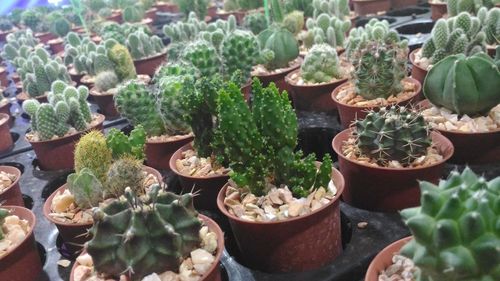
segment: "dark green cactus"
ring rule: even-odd
[[[304,59],[304,61],[301,66],[301,74],[303,79],[308,82],[321,83],[329,82],[334,79],[338,79],[342,78],[342,73],[340,68],[340,64],[336,50],[327,44],[317,44],[312,47],[307,54]]]
[[[85,246],[92,258],[95,270],[101,274],[118,278],[122,274],[126,275],[133,281],[138,280],[154,272],[177,271],[182,260],[193,250],[200,246],[199,231],[202,225],[193,206],[193,194],[176,195],[162,190],[158,185],[152,187],[145,203],[128,189],[124,196],[96,208],[93,213],[94,225],[90,231],[93,237]]]
[[[164,123],[164,126],[168,135],[181,135],[189,132],[189,126],[186,122],[184,117],[185,113],[184,107],[181,104],[181,100],[183,92],[184,82],[182,76],[168,76],[160,79],[158,83],[157,104],[160,115]]]
[[[110,149],[115,160],[123,156],[132,156],[137,159],[144,159],[145,157],[144,151],[146,140],[146,133],[144,129],[141,125],[137,125],[130,133],[128,137],[121,131],[113,127],[108,133],[106,137],[106,144]]]
[[[43,19],[42,15],[31,9],[30,10],[26,10],[22,13],[21,18],[22,23],[29,28],[34,31],[38,31],[39,30],[39,26],[41,22]]]
[[[313,10],[314,12],[313,3],[315,1],[307,0],[284,0],[284,10],[288,13],[292,12],[293,11],[301,11],[303,12],[305,17],[313,17]]]
[[[244,18],[243,22],[243,26],[248,29],[254,34],[257,35],[268,27],[268,24],[266,18],[264,14],[260,12],[254,12],[247,14]]]
[[[401,254],[411,259],[419,269],[418,280],[428,281],[500,280],[500,234],[498,230],[498,219],[500,215],[500,176],[488,182],[467,167],[461,174],[454,170],[446,180],[442,180],[437,186],[428,182],[420,182],[421,194],[420,207],[403,210],[401,214],[413,235],[413,239],[401,249]]]
[[[242,74],[245,80],[250,80],[252,67],[260,62],[260,48],[258,40],[251,32],[240,30],[236,30],[226,36],[222,42],[221,47],[221,54],[225,73],[229,78],[237,71],[241,71]]]
[[[392,107],[389,109],[382,108],[377,112],[372,111],[368,114],[365,119],[355,121],[356,133],[356,145],[359,149],[361,154],[377,161],[378,164],[385,165],[390,161],[397,161],[404,166],[410,165],[416,159],[427,154],[427,149],[432,143],[429,130],[422,116],[408,108],[402,107]]]
[[[145,12],[142,6],[143,5],[138,4],[134,4],[136,5],[130,5],[126,7],[123,11],[122,16],[123,21],[126,22],[132,23],[136,22],[140,22],[143,18],[144,20]]]
[[[221,72],[222,65],[221,60],[216,50],[211,43],[205,40],[202,39],[191,42],[188,46],[186,46],[182,54],[181,58],[186,61],[190,63],[194,66],[199,70],[201,75],[206,76],[211,76]]]

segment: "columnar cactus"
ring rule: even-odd
[[[33,32],[29,29],[8,34],[6,38],[6,43],[3,48],[1,56],[4,60],[8,61],[16,67],[16,68],[25,63],[26,59],[28,58],[29,54],[35,46],[39,44],[38,38],[34,37]]]
[[[477,14],[478,10],[482,7],[489,9],[491,9],[494,5],[495,0],[446,0],[447,4],[447,12],[450,17],[453,17],[457,15],[462,12],[467,12],[471,14]]]
[[[500,103],[500,97],[499,93],[500,85],[500,57],[497,58],[497,65],[494,60],[484,53],[479,53],[467,58],[462,54],[449,56],[439,62],[429,71],[423,87],[424,94],[431,103],[437,106],[444,107],[460,115],[465,114],[472,116],[479,115],[487,115],[490,110]],[[499,48],[497,48],[497,55],[500,54]]]
[[[350,29],[351,25],[350,20],[341,20],[335,16],[331,16],[325,13],[324,13],[315,18],[310,18],[306,21],[306,25],[307,31],[302,37],[304,44],[307,48],[311,48],[313,44],[317,44],[326,43],[333,47],[344,47],[345,41],[345,36],[346,32]]]
[[[257,35],[268,27],[268,24],[266,18],[264,14],[260,12],[251,12],[245,16],[243,22],[243,26],[249,30],[256,35]]]
[[[82,169],[88,169],[100,182],[104,182],[106,178],[106,174],[112,162],[112,153],[107,145],[106,138],[100,131],[91,131],[80,138],[75,147],[75,159],[74,157],[75,170],[78,174]]]
[[[235,31],[227,35],[222,42],[221,47],[221,55],[223,63],[224,71],[229,78],[236,70],[241,71],[244,78],[246,80],[250,79],[252,67],[260,62],[260,48],[258,40],[251,32],[240,30],[235,30]]]
[[[190,43],[185,49],[182,54],[182,59],[190,63],[198,69],[203,76],[211,76],[217,73],[221,73],[221,67],[222,67],[220,58],[216,50],[211,43],[203,39],[199,39]]]
[[[109,71],[113,69],[114,65],[108,57],[106,46],[96,44],[88,38],[80,38],[76,33],[72,32],[67,35],[66,41],[64,61],[66,65],[72,64],[78,74],[86,74],[93,77],[104,71]]]
[[[126,44],[134,60],[138,60],[148,58],[159,54],[163,52],[165,48],[162,41],[159,37],[155,35],[151,36],[142,31],[137,31],[132,33],[128,36]]]
[[[319,83],[323,83],[332,81],[334,79],[338,79],[342,78],[342,74],[338,57],[336,50],[327,44],[319,44],[313,46],[305,57],[303,62],[301,66],[301,74],[303,79],[308,82]]]
[[[496,45],[500,44],[500,8],[493,8],[488,10],[483,6],[479,11],[477,16],[481,22],[482,30],[486,36],[486,43],[492,45]]]
[[[314,9],[313,16],[316,19],[320,14],[325,13],[333,15],[342,20],[344,20],[348,18],[350,14],[349,5],[349,0],[313,0],[312,3]]]
[[[418,280],[445,281],[486,280],[500,280],[500,256],[499,252],[500,236],[498,229],[498,219],[500,215],[499,205],[500,201],[500,176],[488,182],[467,167],[461,174],[454,170],[446,180],[442,180],[437,186],[428,182],[420,182],[421,196],[421,206],[404,210],[400,213],[413,234],[413,239],[401,249],[401,254],[411,259],[419,269],[418,274]]]
[[[385,165],[391,161],[397,161],[404,166],[410,165],[416,159],[427,154],[427,149],[431,144],[430,132],[427,127],[423,117],[413,110],[403,107],[393,107],[389,109],[382,108],[377,112],[373,111],[368,114],[365,119],[355,121],[356,133],[356,145],[361,154],[377,161],[378,164]]]
[[[120,81],[126,81],[130,79],[134,79],[137,75],[133,61],[133,60],[127,48],[119,43],[111,44],[112,47],[108,50],[108,57],[114,64],[114,69],[117,76]],[[111,42],[110,40],[106,42]]]

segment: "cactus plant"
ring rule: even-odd
[[[187,18],[191,12],[194,12],[198,18],[203,19],[204,19],[207,13],[208,5],[208,0],[175,0],[175,2],[179,7],[179,9]]]
[[[138,4],[134,4],[136,5],[131,5],[126,7],[123,11],[122,16],[123,21],[126,22],[132,23],[136,22],[140,22],[144,17],[145,15],[145,11],[142,5]]]
[[[404,166],[410,165],[418,158],[427,154],[427,149],[432,143],[429,131],[423,117],[413,110],[403,107],[396,107],[394,106],[389,109],[382,108],[377,112],[373,111],[368,114],[365,119],[355,121],[356,146],[361,154],[377,161],[379,165],[385,165],[391,161],[397,161]]]
[[[199,39],[190,43],[185,49],[182,54],[182,59],[189,62],[199,70],[201,75],[206,76],[211,76],[217,73],[221,73],[221,68],[222,66],[220,58],[216,50],[211,43],[203,39]]]
[[[130,34],[127,39],[126,44],[133,59],[136,60],[148,58],[154,56],[163,52],[165,48],[162,41],[159,37],[155,35],[151,36],[142,31],[137,31]]]
[[[137,75],[134,64],[133,65],[133,60],[127,48],[119,43],[111,45],[113,46],[108,50],[108,58],[114,63],[115,67],[114,69],[117,76],[120,81],[126,81],[130,79],[134,79]]]
[[[477,175],[467,167],[462,173],[452,171],[447,180],[443,180],[437,185],[427,182],[420,182],[421,196],[421,206],[404,210],[400,213],[413,234],[413,239],[401,249],[401,254],[412,259],[418,269],[418,280],[440,280],[444,281],[479,280],[498,280],[500,276],[499,270],[500,258],[498,246],[500,242],[498,227],[500,188],[500,176],[488,181],[484,178]]]
[[[319,83],[323,83],[332,81],[332,79],[337,79],[342,78],[342,74],[339,61],[336,50],[327,44],[319,44],[313,46],[305,57],[303,62],[301,66],[301,74],[303,79],[308,82]]]
[[[297,11],[292,11],[284,16],[282,24],[283,28],[284,27],[296,36],[303,30],[304,26],[304,16],[303,12]]]
[[[490,9],[494,6],[494,0],[446,0],[447,4],[447,12],[450,17],[456,16],[462,12],[467,12],[471,14],[477,14],[479,9],[483,7]]]
[[[144,129],[141,125],[137,125],[130,133],[127,137],[123,132],[113,128],[109,131],[106,138],[106,142],[107,146],[111,149],[114,160],[124,156],[132,156],[135,158],[140,160],[145,158],[144,149],[145,144],[146,140],[146,133]]]
[[[197,68],[196,68],[191,64],[184,61],[178,61],[174,62],[169,62],[160,66],[156,71],[152,81],[155,85],[160,79],[166,76],[183,76],[188,75],[196,78],[200,77],[200,74]]]
[[[268,24],[266,18],[264,14],[256,11],[257,12],[252,12],[246,15],[243,20],[243,26],[249,30],[256,35],[257,35],[268,27]]]
[[[119,81],[117,76],[115,72],[113,71],[102,71],[104,72],[100,72],[96,77],[95,75],[94,84],[95,88],[100,92],[105,92],[109,90],[117,87],[120,81]]]
[[[500,97],[498,90],[500,87],[500,72],[499,67],[500,61],[500,57],[497,58],[497,62],[484,53],[479,53],[467,58],[462,54],[449,56],[437,63],[429,72],[424,83],[423,89],[424,94],[431,103],[435,105],[444,107],[460,115],[466,114],[471,116],[480,115],[486,115],[494,107],[500,103]],[[497,48],[497,55],[500,54],[499,48]]]
[[[321,14],[324,13],[331,15],[333,15],[338,18],[342,20],[346,20],[350,15],[349,4],[349,0],[312,0],[313,12],[313,17],[316,18]]]
[[[100,131],[91,131],[80,138],[75,147],[74,158],[75,170],[77,174],[84,169],[88,169],[100,182],[104,182],[106,178],[106,174],[112,162],[112,152],[107,145],[106,138]]]
[[[75,32],[70,32],[67,36],[66,40],[64,61],[66,65],[72,64],[77,74],[86,74],[93,77],[104,71],[109,71],[113,69],[114,65],[108,57],[108,52],[105,46],[96,44],[88,38],[80,38]]]
[[[397,44],[403,46],[407,44],[407,40],[400,40],[399,36],[396,31],[390,30],[388,21],[384,20],[380,21],[376,18],[372,18],[364,27],[360,27],[352,29],[349,34],[349,39],[346,48],[346,52],[348,59],[352,59],[352,54],[357,53],[358,49],[365,48],[369,43],[374,41],[381,42],[387,44]]]
[[[75,173],[68,175],[67,180],[67,185],[68,189],[74,197],[75,202],[77,206],[83,209],[89,209],[87,208],[95,207],[103,200],[104,196],[103,191],[104,189],[100,180],[95,176],[91,170],[87,168],[84,168],[79,171]]]
[[[31,9],[30,10],[26,10],[22,13],[21,18],[22,23],[29,28],[34,31],[38,31],[39,30],[39,26],[41,23],[43,19],[42,15]]]
[[[477,16],[481,22],[482,30],[486,36],[486,43],[492,45],[496,45],[500,44],[500,8],[493,8],[488,10],[483,6],[478,12]]]
[[[171,41],[167,48],[167,52],[169,61],[174,61],[178,60],[187,43],[196,39],[200,31],[203,31],[207,29],[207,24],[203,21],[198,20],[197,15],[193,12],[191,12],[188,17],[186,21],[180,21],[172,23],[163,27],[163,32]]]
[[[38,40],[33,34],[31,30],[27,29],[8,34],[6,38],[6,43],[3,48],[1,56],[4,60],[8,61],[16,67],[16,68],[23,64],[24,64],[30,53],[35,46],[39,44]]]
[[[345,41],[345,36],[346,32],[350,29],[351,25],[350,20],[341,20],[335,16],[331,16],[325,13],[319,15],[316,19],[310,17],[306,22],[307,32],[302,35],[302,39],[304,43],[305,47],[310,48],[315,44],[327,43],[333,47],[344,47]]]
[[[180,103],[181,97],[183,93],[183,88],[184,84],[183,77],[179,76],[168,76],[160,79],[158,83],[157,103],[160,115],[163,121],[168,134],[172,135],[183,134],[189,131],[189,127],[184,119],[185,111],[183,107]]]
[[[309,0],[285,0],[284,3],[284,10],[288,13],[295,11],[302,11],[305,17],[309,17],[307,18],[313,17],[313,12],[314,10],[313,5],[313,1]]]
[[[269,54],[269,58],[265,64],[266,69],[271,70],[289,67],[289,63],[296,59],[299,54],[299,48],[298,43],[293,34],[285,28],[274,25],[259,34],[258,38],[263,51]]]
[[[144,202],[128,188],[124,196],[110,201],[95,209],[93,213],[94,225],[90,231],[93,237],[85,246],[92,258],[95,270],[99,273],[108,276],[116,276],[125,275],[133,281],[140,280],[145,276],[155,272],[177,271],[182,260],[188,256],[190,252],[200,246],[199,232],[201,228],[201,223],[193,206],[193,194],[176,195],[162,190],[158,185],[153,185]]]
[[[115,199],[125,193],[125,188],[129,188],[135,193],[139,194],[142,189],[145,176],[142,170],[143,168],[141,159],[139,160],[132,156],[123,156],[117,160],[112,163],[108,171],[106,176],[105,189],[106,196],[113,196]]]
[[[234,72],[240,70],[246,82],[249,78],[250,80],[252,67],[260,62],[261,60],[260,48],[258,40],[251,32],[240,30],[236,30],[225,37],[221,44],[221,55],[223,63],[224,71],[228,77],[231,77]]]

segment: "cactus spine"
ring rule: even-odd
[[[301,36],[304,44],[307,48],[311,48],[315,44],[326,43],[333,47],[344,47],[345,41],[345,33],[350,29],[351,25],[350,20],[341,20],[335,16],[331,16],[325,13],[319,15],[316,19],[310,17],[306,22],[307,32]]]

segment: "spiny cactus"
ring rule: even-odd
[[[134,79],[137,75],[133,61],[133,60],[127,48],[119,43],[117,43],[112,45],[112,46],[108,51],[108,58],[114,63],[115,67],[114,69],[117,76],[120,81],[125,81],[130,79]]]
[[[209,2],[208,0],[175,0],[175,2],[179,7],[179,9],[187,18],[191,12],[195,13],[197,17],[203,20],[206,16]]]
[[[162,78],[168,76],[183,76],[188,75],[192,77],[200,77],[200,74],[197,68],[196,68],[191,64],[184,61],[178,61],[174,62],[169,62],[160,66],[156,71],[152,81],[153,84],[155,84]]]
[[[342,78],[342,75],[339,61],[336,50],[327,44],[319,44],[313,46],[305,57],[303,62],[301,66],[301,74],[303,79],[308,82],[319,83],[323,83],[332,81],[333,79],[337,79]]]
[[[5,18],[1,18],[3,19],[0,19],[0,30],[5,32],[6,31],[11,31],[13,28],[14,27],[12,23],[9,19]]]
[[[500,85],[500,69],[499,71],[500,57],[497,59],[497,63],[490,57],[484,53],[479,53],[467,58],[462,54],[449,56],[437,63],[429,72],[423,86],[424,94],[431,103],[435,105],[444,107],[460,115],[465,114],[473,116],[478,115],[487,115],[490,110],[500,103],[500,97],[499,93]],[[499,49],[497,49],[497,55],[500,54]]]
[[[243,22],[243,26],[251,31],[252,31],[253,34],[257,35],[268,27],[268,24],[266,18],[264,14],[260,12],[251,12],[245,16]]]
[[[143,31],[148,34],[152,34],[150,28],[146,25],[138,23],[130,23],[126,22],[121,24],[114,22],[104,22],[99,29],[99,33],[104,42],[110,39],[113,39],[119,43],[125,45],[128,35],[139,30]]]
[[[221,73],[221,67],[222,67],[220,58],[216,50],[211,43],[202,39],[200,39],[190,43],[185,49],[182,54],[182,59],[190,63],[198,69],[203,76],[211,76],[217,73]]]
[[[221,45],[221,54],[225,73],[229,78],[236,71],[240,70],[245,80],[250,79],[252,67],[260,62],[261,60],[260,48],[258,40],[251,32],[240,30],[235,30],[235,31],[227,35],[224,39]]]
[[[168,61],[174,61],[178,60],[187,43],[196,39],[200,31],[203,31],[207,29],[207,24],[203,21],[199,20],[194,12],[189,14],[189,15],[186,21],[177,21],[163,27],[163,32],[171,41],[167,48]]]
[[[104,45],[98,45],[88,38],[80,38],[75,32],[70,32],[67,36],[66,40],[64,61],[66,65],[72,64],[78,74],[86,74],[93,77],[104,71],[109,71],[113,69],[114,65],[108,57],[108,51]]]
[[[21,18],[22,23],[29,28],[34,31],[38,31],[41,23],[43,19],[43,16],[35,11],[31,9],[30,10],[26,10],[22,13]]]
[[[25,63],[30,53],[35,46],[39,44],[39,40],[35,37],[30,29],[27,29],[8,34],[6,38],[6,43],[3,48],[1,56],[4,60],[8,61],[12,64],[17,68],[21,65]]]
[[[483,7],[488,8],[486,9],[491,9],[494,5],[495,0],[446,0],[447,4],[447,12],[450,17],[453,17],[457,15],[462,12],[467,12],[471,14],[477,14],[478,10]]]
[[[164,123],[167,134],[172,135],[183,134],[189,131],[189,127],[184,119],[185,111],[180,102],[183,92],[184,82],[182,76],[168,76],[160,79],[158,83],[157,103],[160,115]]]
[[[284,27],[296,36],[303,30],[304,26],[304,16],[303,12],[297,11],[292,11],[284,16],[282,24],[283,28]]]
[[[117,87],[120,81],[119,81],[117,76],[115,72],[113,71],[102,71],[104,72],[100,72],[95,78],[94,81],[94,85],[97,90],[101,92],[105,92],[109,90]]]
[[[132,23],[136,22],[140,22],[144,17],[145,16],[145,12],[142,5],[138,4],[134,4],[136,5],[130,5],[126,7],[123,11],[122,16],[123,21],[126,22]]]
[[[301,11],[303,12],[305,17],[313,17],[313,1],[309,0],[284,0],[284,10],[288,13],[295,11]]]
[[[112,162],[112,152],[107,145],[106,138],[101,131],[91,131],[80,138],[75,147],[74,158],[75,170],[77,174],[84,169],[88,169],[100,182],[104,182],[106,178],[106,174]]]
[[[131,156],[123,156],[117,160],[112,163],[107,173],[105,185],[106,196],[108,197],[111,196],[115,198],[120,196],[125,193],[125,189],[129,188],[135,193],[139,194],[142,190],[143,184],[145,177],[143,172],[143,168],[142,161],[135,158]]]
[[[345,41],[345,33],[350,29],[351,25],[350,20],[341,20],[335,16],[331,16],[325,13],[319,15],[316,19],[310,17],[306,22],[307,32],[302,35],[302,39],[304,44],[307,48],[311,48],[315,44],[326,43],[333,47],[344,47]]]
[[[224,11],[234,11],[243,10],[243,11],[256,9],[263,6],[263,1],[261,0],[224,0],[223,7]]]
[[[455,17],[446,19],[439,19],[436,23],[431,33],[432,37],[427,41],[424,44],[422,48],[422,57],[429,58],[433,65],[449,55],[462,53],[468,56],[485,50],[485,46],[486,34],[482,31],[480,31],[481,25],[480,21],[477,17],[473,17],[469,13],[464,12]]]
[[[500,44],[500,8],[493,8],[488,10],[483,6],[478,12],[477,16],[481,22],[482,30],[486,36],[486,43],[492,45],[496,45]]]
[[[488,181],[467,168],[461,173],[452,171],[447,180],[442,180],[437,186],[428,182],[420,182],[421,194],[420,207],[403,210],[401,214],[413,235],[413,239],[401,249],[401,254],[411,259],[419,269],[418,274],[418,280],[441,281],[490,280],[500,280],[500,255],[499,251],[500,237],[498,230],[498,219],[500,215],[500,211],[498,207],[500,203],[500,176]]]
[[[132,56],[134,60],[138,60],[148,58],[159,54],[163,52],[165,48],[161,39],[157,35],[150,36],[142,31],[137,31],[132,33],[128,36],[127,43],[127,47]]]
[[[135,158],[140,160],[145,158],[144,149],[145,144],[146,140],[146,133],[144,129],[141,125],[137,125],[130,133],[127,137],[123,132],[113,128],[109,131],[106,137],[106,142],[107,146],[111,149],[114,160],[124,156],[132,156]]]
[[[316,18],[321,14],[324,13],[328,14],[333,15],[342,20],[344,20],[348,18],[350,14],[349,5],[349,0],[313,0],[312,3],[314,11],[313,13],[313,17]]]
[[[97,178],[91,170],[87,168],[84,168],[79,171],[68,175],[67,180],[67,185],[68,189],[74,197],[75,202],[77,206],[83,209],[87,209],[98,206],[98,205],[104,198],[102,182]]]
[[[145,201],[143,201],[128,188],[125,195],[102,205],[93,212],[94,225],[90,231],[93,237],[85,246],[92,258],[95,270],[99,273],[108,276],[118,277],[123,274],[135,281],[154,272],[177,271],[182,260],[188,256],[190,252],[200,246],[199,231],[202,225],[193,206],[193,194],[177,195],[160,189],[159,185],[153,185]]]

